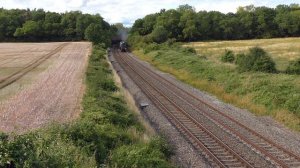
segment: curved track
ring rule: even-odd
[[[197,148],[201,148],[200,150],[205,153],[211,161],[212,165],[216,164],[221,167],[300,167],[300,157],[288,151],[234,119],[204,100],[185,90],[179,87],[170,81],[154,72],[140,63],[128,53],[121,53],[115,50],[113,52],[117,61],[126,72],[164,114],[191,143]],[[243,149],[234,149],[234,140],[243,144]],[[247,154],[252,156],[248,156],[242,152],[246,150],[253,150]],[[258,158],[262,163],[256,163]],[[224,140],[229,140],[225,144]],[[223,159],[228,158],[229,160]],[[255,159],[250,159],[254,157]]]
[[[23,67],[23,68],[4,78],[0,79],[0,89],[1,89],[9,85],[22,77],[32,70],[34,69],[49,58],[63,49],[69,43],[64,43],[62,44],[52,51],[48,53],[47,54],[40,57],[38,59],[34,60]]]

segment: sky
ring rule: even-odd
[[[232,12],[236,12],[236,9],[240,6],[252,5],[259,6],[275,7],[279,4],[283,4],[300,3],[300,0],[0,0],[0,7],[7,9],[12,9],[17,8],[24,9],[28,8],[32,9],[37,8],[42,8],[47,11],[59,12],[63,12],[75,10],[79,10],[85,13],[95,14],[98,13],[107,21],[112,24],[117,23],[122,23],[126,26],[131,26],[137,18],[142,18],[148,14],[158,12],[162,9],[176,9],[180,5],[184,4],[188,4],[195,7],[197,11],[203,10],[210,11],[219,11],[225,13]]]

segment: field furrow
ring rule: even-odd
[[[48,68],[38,74],[36,78],[31,85],[12,96],[8,99],[0,103],[0,131],[10,132],[13,131],[22,132],[26,130],[39,127],[47,123],[54,121],[60,122],[67,121],[77,116],[78,116],[79,108],[78,102],[81,97],[82,93],[83,78],[89,52],[90,48],[90,43],[83,42],[71,43],[63,47],[61,50],[54,53],[55,57]],[[56,51],[54,50],[50,52]]]

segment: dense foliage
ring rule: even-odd
[[[296,74],[300,75],[300,59],[296,59],[298,60],[292,61],[290,62],[287,68],[286,72],[289,74]]]
[[[278,5],[275,9],[266,7],[255,7],[252,5],[238,8],[237,12],[224,14],[216,11],[202,11],[196,12],[194,8],[188,5],[182,5],[176,10],[173,9],[169,10],[162,10],[158,13],[148,15],[141,19],[136,20],[132,28],[130,41],[138,40],[136,38],[145,42],[155,42],[159,43],[167,41],[167,39],[176,39],[176,41],[222,40],[263,38],[284,37],[295,37],[300,36],[300,8],[299,4],[292,4],[290,5]]]
[[[147,168],[169,168],[170,164],[165,161],[166,160],[173,154],[172,150],[170,150],[170,148],[163,139],[153,139],[150,143],[146,145],[142,144],[137,144],[129,146],[124,146],[114,151],[113,150],[111,161],[113,167],[131,168],[134,167],[138,168],[142,167]]]
[[[73,11],[64,13],[46,12],[42,9],[27,10],[19,9],[5,10],[7,9],[0,8],[0,42],[3,41],[69,41],[82,40],[86,39],[91,41],[95,43],[104,43],[109,44],[107,41],[111,35],[115,33],[109,24],[103,20],[103,19],[99,14],[93,15],[88,14],[84,14],[79,11]]]
[[[112,77],[111,71],[105,57],[105,50],[99,46],[95,46],[92,53],[86,75],[86,92],[83,101],[83,111],[79,119],[73,122],[63,125],[56,125],[22,135],[12,135],[0,134],[0,167],[99,167],[103,167],[111,165],[119,165],[126,160],[126,167],[154,167],[171,167],[167,160],[170,155],[169,147],[163,139],[156,138],[147,143],[140,137],[143,137],[143,128],[139,123],[131,111],[129,111],[123,98],[120,94],[116,94],[118,88],[115,84]],[[132,154],[147,152],[148,155],[128,157],[122,154],[123,149]],[[110,153],[113,154],[111,159]]]
[[[223,62],[227,62],[232,63],[235,59],[234,54],[232,50],[225,50],[225,52],[223,56],[222,54],[221,61]]]
[[[254,47],[249,49],[249,53],[246,54],[242,54],[238,55],[236,62],[240,71],[256,71],[273,73],[276,72],[275,63],[272,59],[268,54],[268,53],[261,48],[257,47]]]

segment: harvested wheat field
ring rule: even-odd
[[[77,117],[80,111],[80,101],[83,94],[83,81],[85,69],[87,65],[88,56],[91,49],[91,44],[87,42],[74,42],[70,43],[0,43],[0,131],[9,132],[22,132],[43,126],[47,123],[54,122],[65,122]]]

